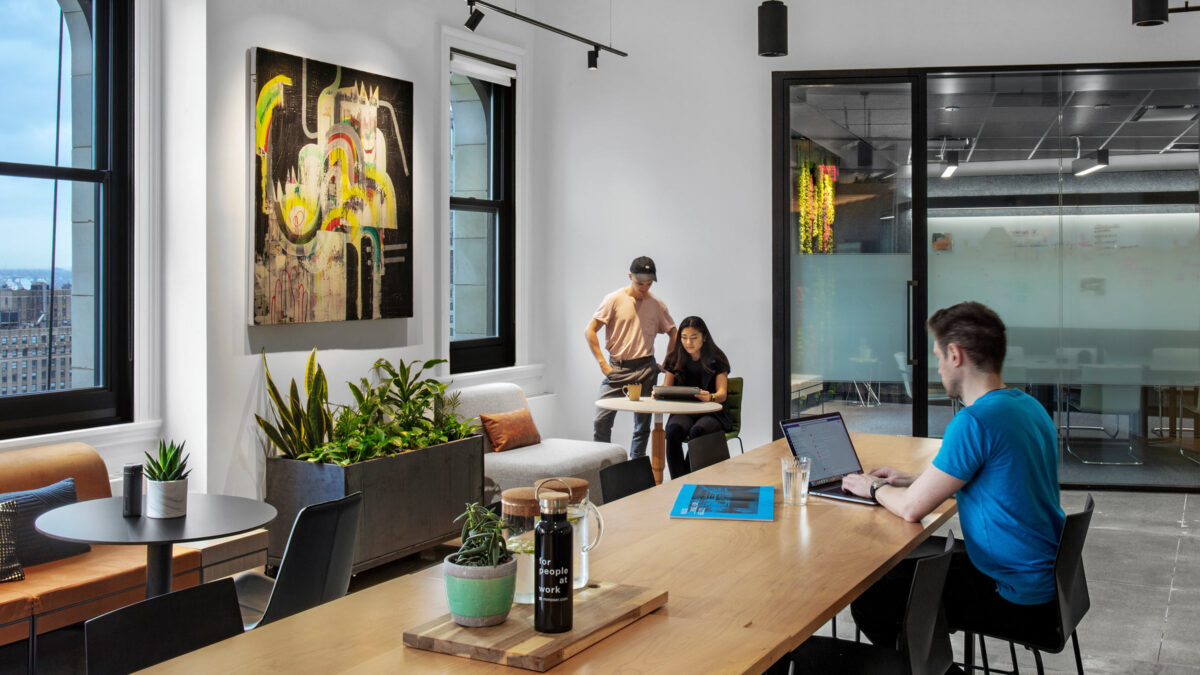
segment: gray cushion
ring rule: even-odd
[[[488,451],[484,456],[485,492],[484,503],[498,501],[502,491],[510,488],[532,486],[537,480],[550,477],[578,477],[589,481],[589,497],[595,504],[603,502],[599,487],[599,469],[626,460],[627,451],[622,447],[616,444],[553,438],[545,438],[541,443],[498,453]]]
[[[77,502],[74,479],[68,478],[38,489],[0,494],[0,501],[15,501],[17,505],[17,516],[15,525],[16,535],[17,557],[24,568],[90,551],[90,545],[54,539],[37,532],[34,525],[36,518],[45,512],[56,507]]]

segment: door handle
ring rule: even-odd
[[[906,357],[908,365],[913,366],[918,365],[917,361],[911,347],[912,339],[912,293],[918,282],[911,279],[907,281],[906,296]]]

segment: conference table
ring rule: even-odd
[[[759,673],[800,644],[952,516],[957,508],[950,499],[919,523],[908,523],[881,508],[811,497],[805,506],[782,505],[780,459],[790,452],[781,440],[687,475],[687,483],[776,486],[775,520],[764,522],[671,519],[667,514],[683,482],[677,479],[600,507],[605,519],[605,538],[591,554],[591,578],[669,591],[667,604],[554,667],[553,673]],[[529,671],[406,647],[401,633],[447,612],[440,564],[419,572],[400,577],[177,658],[148,670],[157,673],[219,672],[224,674],[269,672],[356,673],[520,673]],[[912,472],[926,468],[939,447],[940,440],[863,434],[851,434],[865,467],[887,464]]]

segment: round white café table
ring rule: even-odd
[[[661,400],[643,396],[639,401],[631,401],[624,397],[604,398],[596,401],[596,406],[610,410],[638,413],[649,413],[653,415],[653,430],[651,436],[651,464],[656,484],[661,484],[665,462],[665,432],[663,426],[663,414],[677,414],[698,415],[717,412],[723,407],[721,403],[711,402],[672,400]]]

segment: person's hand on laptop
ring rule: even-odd
[[[856,473],[844,476],[842,480],[842,490],[867,499],[871,499],[871,487],[877,477],[870,474]]]
[[[890,485],[898,487],[909,487],[917,477],[916,475],[907,473],[891,467],[883,466],[872,470],[868,475],[871,476],[885,478]],[[870,481],[867,482],[869,487]]]

